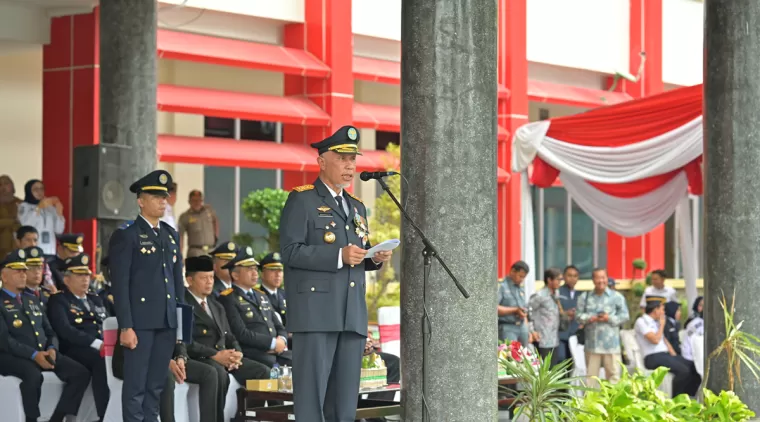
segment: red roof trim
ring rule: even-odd
[[[353,103],[353,113],[354,125],[361,128],[367,128],[384,131],[393,132],[400,132],[400,107],[394,106],[386,106],[371,104]]]
[[[599,89],[584,88],[542,81],[530,80],[528,84],[528,95],[530,101],[558,104],[579,107],[593,108],[621,103],[633,99],[628,94],[617,92],[612,92]]]
[[[353,57],[353,74],[355,79],[388,84],[400,84],[401,74],[400,63],[392,61],[356,56]],[[503,99],[508,97],[509,93],[508,89],[504,85],[498,84],[498,97]]]
[[[283,123],[310,126],[327,126],[330,122],[330,117],[316,105],[302,97],[284,97],[206,89],[173,85],[159,85],[157,92],[157,103],[159,111],[184,113],[226,118],[238,118],[250,120],[279,121]]]
[[[208,138],[179,136],[162,134],[158,136],[157,154],[160,162],[181,163],[217,166],[268,169],[278,169],[292,171],[319,172],[315,150],[307,145],[291,144],[279,144],[268,141],[239,141],[223,138]],[[398,163],[394,157],[385,151],[365,150],[362,155],[357,157],[356,171],[381,171],[391,168],[398,168]],[[505,170],[497,168],[497,182],[502,183],[508,181],[509,175]]]
[[[316,160],[317,155],[315,150],[307,145],[291,144],[279,144],[267,141],[238,141],[222,138],[207,138],[166,135],[159,135],[157,149],[159,160],[163,162],[199,164],[203,165],[285,170],[313,172],[320,171]],[[382,171],[394,165],[394,158],[385,151],[363,151],[363,155],[357,157],[357,172],[366,171]]]
[[[330,68],[305,50],[289,48],[283,46],[258,43],[165,30],[159,30],[157,40],[159,58],[163,58],[269,71],[312,77],[325,78],[330,75]]]

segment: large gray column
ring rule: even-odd
[[[157,161],[157,125],[156,120],[157,110],[156,99],[157,77],[157,2],[153,0],[107,0],[100,3],[100,118],[101,142],[131,146],[134,159],[131,179],[123,182],[130,184],[138,178],[156,169]],[[101,219],[98,223],[99,231],[99,243],[105,251],[110,235],[120,223]],[[131,202],[135,198],[126,198]],[[136,216],[124,216],[131,219]]]
[[[409,181],[406,204],[411,215],[428,235],[450,267],[472,296],[465,300],[438,263],[434,261],[427,289],[423,289],[422,243],[409,224],[403,223],[403,243],[401,291],[401,345],[404,422],[423,422],[423,384],[430,422],[493,422],[497,419],[496,228],[497,51],[497,3],[493,0],[407,0],[402,3],[402,172]],[[432,328],[428,360],[423,362],[422,320],[424,294]]]
[[[705,193],[705,267],[706,343],[705,356],[709,355],[725,338],[723,315],[719,302],[723,293],[730,299],[736,291],[736,321],[745,321],[741,329],[760,337],[760,281],[760,190],[756,187],[760,176],[760,65],[760,2],[756,0],[706,0],[704,41],[706,58],[704,75]],[[760,384],[745,367],[741,373],[742,385],[736,384],[735,391],[754,412],[760,412]],[[716,392],[728,388],[727,360],[723,357],[711,363],[708,388]]]

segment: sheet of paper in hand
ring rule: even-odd
[[[377,252],[386,251],[390,251],[394,249],[400,245],[400,239],[390,239],[374,246],[368,250],[365,256],[365,260],[367,258],[372,258]]]

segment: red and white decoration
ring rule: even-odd
[[[590,111],[585,113],[526,124],[519,128],[513,139],[513,170],[520,172],[529,170],[531,183],[540,187],[550,187],[557,177],[579,207],[605,228],[627,237],[643,235],[663,223],[683,204],[688,210],[688,194],[701,195],[703,189],[701,164],[703,147],[702,138],[702,86],[698,85]],[[690,233],[680,233],[687,293],[691,301],[696,297],[696,262]],[[678,216],[690,219],[687,211]],[[691,224],[680,224],[687,230]]]

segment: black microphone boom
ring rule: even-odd
[[[365,171],[360,174],[360,179],[363,181],[367,181],[375,179],[380,179],[387,176],[398,175],[399,173],[394,171],[380,172],[367,172]]]

